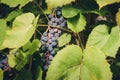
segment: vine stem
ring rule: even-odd
[[[65,31],[72,33],[73,33],[73,32],[67,29],[63,28],[56,26],[58,27],[54,27],[54,28],[58,28]],[[50,25],[38,24],[40,25],[36,25],[38,26],[45,27]],[[51,27],[52,27],[52,26],[51,25]]]
[[[49,19],[46,14],[45,14],[43,10],[38,3],[34,0],[32,1],[35,3],[45,16],[48,21],[49,21]]]
[[[83,51],[84,49],[84,45],[83,47],[82,41],[79,34],[77,33],[78,38],[80,43],[80,45],[82,49]]]
[[[30,62],[29,67],[29,71],[31,71],[32,65],[32,61],[33,59],[31,54],[30,57]],[[35,29],[33,37],[35,40],[36,36],[36,33],[37,29]]]
[[[80,46],[80,44],[76,33],[74,33],[75,39],[77,45]]]

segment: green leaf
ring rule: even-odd
[[[3,47],[14,48],[18,48],[24,45],[29,41],[33,34],[35,30],[36,26],[33,25],[33,20],[34,22],[35,16],[31,13],[27,13],[23,14],[17,17],[16,18],[13,23],[13,25],[12,29],[8,29],[6,34],[5,39],[2,45]]]
[[[112,80],[112,74],[110,69],[110,65],[107,63],[106,58],[106,57],[103,52],[99,49],[95,47],[88,47],[90,48],[87,47],[84,51],[83,57],[84,59],[82,66],[83,65],[81,69],[81,72],[82,80]]]
[[[33,40],[31,45],[26,53],[26,54],[33,55],[31,54],[35,53],[36,50],[40,50],[39,49],[41,45],[40,41],[37,39],[35,39]]]
[[[33,80],[32,77],[32,73],[30,71],[26,70],[22,70],[19,74],[18,73],[14,80]]]
[[[0,69],[0,80],[3,80],[3,77],[4,73],[2,69]]]
[[[13,11],[10,13],[9,14],[6,19],[6,21],[10,21],[13,20],[23,12],[20,11]]]
[[[15,60],[17,60],[15,56],[12,54],[10,54],[8,58],[8,63],[11,68],[14,68],[17,63],[17,61]]]
[[[70,18],[67,20],[68,28],[75,32],[76,33],[78,33],[85,29],[86,24],[86,20],[84,16],[81,14],[79,15],[78,15],[72,18]]]
[[[20,4],[19,8],[20,7],[21,8],[22,7],[31,1],[33,0],[13,0],[15,1],[11,0],[1,0],[1,2],[10,6],[11,7],[15,7]]]
[[[95,47],[90,47],[84,50],[84,55],[83,53],[80,47],[79,47],[75,45],[71,45],[69,46],[68,46],[63,49],[56,54],[58,55],[56,55],[51,63],[51,64],[48,69],[46,80],[112,80],[112,74],[110,70],[110,65],[107,63],[105,55],[101,50]]]
[[[99,25],[95,27],[89,36],[86,46],[86,47],[91,46],[95,46],[99,48],[101,48],[102,51],[108,56],[115,57],[116,54],[118,49],[120,46],[120,33],[118,27],[113,27],[110,34],[109,35],[109,30],[108,26],[104,25]]]
[[[59,47],[61,47],[69,43],[71,39],[71,35],[66,33],[62,34],[58,39],[58,43]]]
[[[46,2],[48,6],[48,8],[52,8],[51,9],[53,8],[60,7],[67,4],[71,4],[69,3],[76,1],[74,0],[63,0],[65,1],[61,0],[46,0]]]
[[[117,24],[119,27],[120,29],[120,7],[119,10],[116,14],[116,20]]]
[[[38,66],[36,72],[36,80],[42,80],[42,70],[40,66]]]
[[[75,45],[71,45],[69,46],[68,46],[63,49],[56,54],[58,55],[56,55],[51,63],[51,65],[50,65],[47,73],[47,77],[46,80],[65,80],[64,77],[65,77],[69,76],[65,74],[67,74],[71,75],[72,78],[73,79],[66,79],[69,80],[77,80],[79,79],[74,79],[73,78],[74,77],[74,78],[76,77],[77,78],[78,74],[76,74],[80,72],[76,72],[80,70],[79,69],[80,62],[82,58],[82,52],[81,48]],[[76,71],[72,73],[71,71]]]
[[[2,19],[0,19],[0,46],[1,46],[5,38],[6,32],[6,28],[7,24],[6,26],[6,21]]]
[[[30,41],[27,43],[22,47],[23,51],[26,51],[31,47],[32,43]]]
[[[72,6],[66,6],[62,8],[62,15],[66,18],[70,18],[75,16],[79,13],[79,9],[75,8]]]
[[[120,0],[108,0],[110,1],[106,0],[96,0],[96,1],[101,9],[103,6],[104,6],[115,3],[120,2]]]

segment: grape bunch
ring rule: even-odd
[[[56,54],[54,49],[57,47],[58,47],[58,41],[57,41],[59,37],[61,34],[61,30],[58,28],[56,27],[59,27],[64,28],[66,25],[66,21],[64,17],[62,15],[61,8],[58,8],[54,9],[54,10],[53,14],[49,14],[48,17],[50,21],[48,21],[48,23],[49,27],[48,32],[44,32],[41,38],[42,47],[41,47],[43,52],[44,52],[42,60],[43,64],[43,70],[47,71],[48,67],[50,64],[52,60],[55,55]]]
[[[0,67],[2,70],[6,70],[5,71],[10,69],[9,65],[8,64],[8,59],[5,55],[1,55],[0,58]]]

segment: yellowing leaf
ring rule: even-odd
[[[35,30],[36,26],[33,25],[33,24],[35,17],[32,13],[27,13],[23,14],[17,17],[16,18],[14,21],[12,27],[13,25],[12,29],[8,29],[6,32],[5,40],[4,41],[2,45],[3,47],[14,48],[18,48],[26,44],[32,36]]]
[[[48,69],[46,80],[112,80],[112,74],[110,70],[110,65],[107,63],[105,55],[101,50],[95,47],[87,47],[84,51],[83,53],[81,49],[79,46],[75,45],[70,45],[66,47],[57,53],[58,54],[54,57],[52,62],[51,63],[51,64]]]
[[[113,27],[109,35],[109,27],[106,25],[99,25],[95,27],[89,36],[86,46],[87,47],[91,46],[95,46],[99,48],[108,56],[115,57],[116,54],[118,49],[120,46],[120,32],[118,28],[119,27]]]
[[[11,7],[15,7],[20,4],[20,8],[27,4],[29,2],[33,0],[13,0],[15,1],[11,0],[1,0],[1,2],[10,6]]]
[[[101,9],[102,7],[113,3],[120,2],[120,0],[96,0],[96,1],[98,4]]]
[[[119,10],[116,14],[116,20],[117,24],[119,27],[120,29],[120,7]]]
[[[74,0],[46,0],[46,2],[48,6],[48,8],[53,8],[60,7],[67,4],[71,4],[69,3],[76,1]]]

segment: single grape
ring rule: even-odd
[[[47,42],[48,41],[48,37],[46,37],[42,36],[41,39],[42,40]]]
[[[54,37],[50,40],[55,41],[56,41],[56,37]]]
[[[48,71],[48,66],[46,64],[44,67],[45,72],[47,69]]]
[[[55,37],[59,37],[59,33],[55,33],[54,35]]]
[[[57,20],[55,18],[51,18],[51,21],[54,22]]]
[[[54,29],[50,29],[49,31],[52,35],[54,33]]]
[[[52,18],[52,14],[49,14],[48,17],[49,18],[51,19]]]
[[[56,27],[57,25],[57,23],[53,23],[53,25],[51,26]]]
[[[62,14],[61,11],[57,11],[56,14],[58,16],[60,16]]]
[[[49,60],[52,60],[53,58],[53,56],[51,54],[49,57]]]
[[[64,21],[64,17],[62,15],[59,20],[62,22]]]
[[[52,20],[51,22],[50,20],[48,23],[49,26],[52,26],[53,24]]]
[[[44,31],[43,36],[47,36],[47,32],[45,32]]]
[[[62,22],[60,25],[60,27],[65,27],[66,23]]]
[[[48,48],[48,51],[52,51],[53,49],[52,45],[51,47],[50,45]]]
[[[57,42],[52,42],[51,46],[52,45],[53,46],[57,46]]]
[[[58,33],[61,34],[61,30],[58,30]]]
[[[53,49],[50,53],[51,55],[55,55],[55,51]]]

